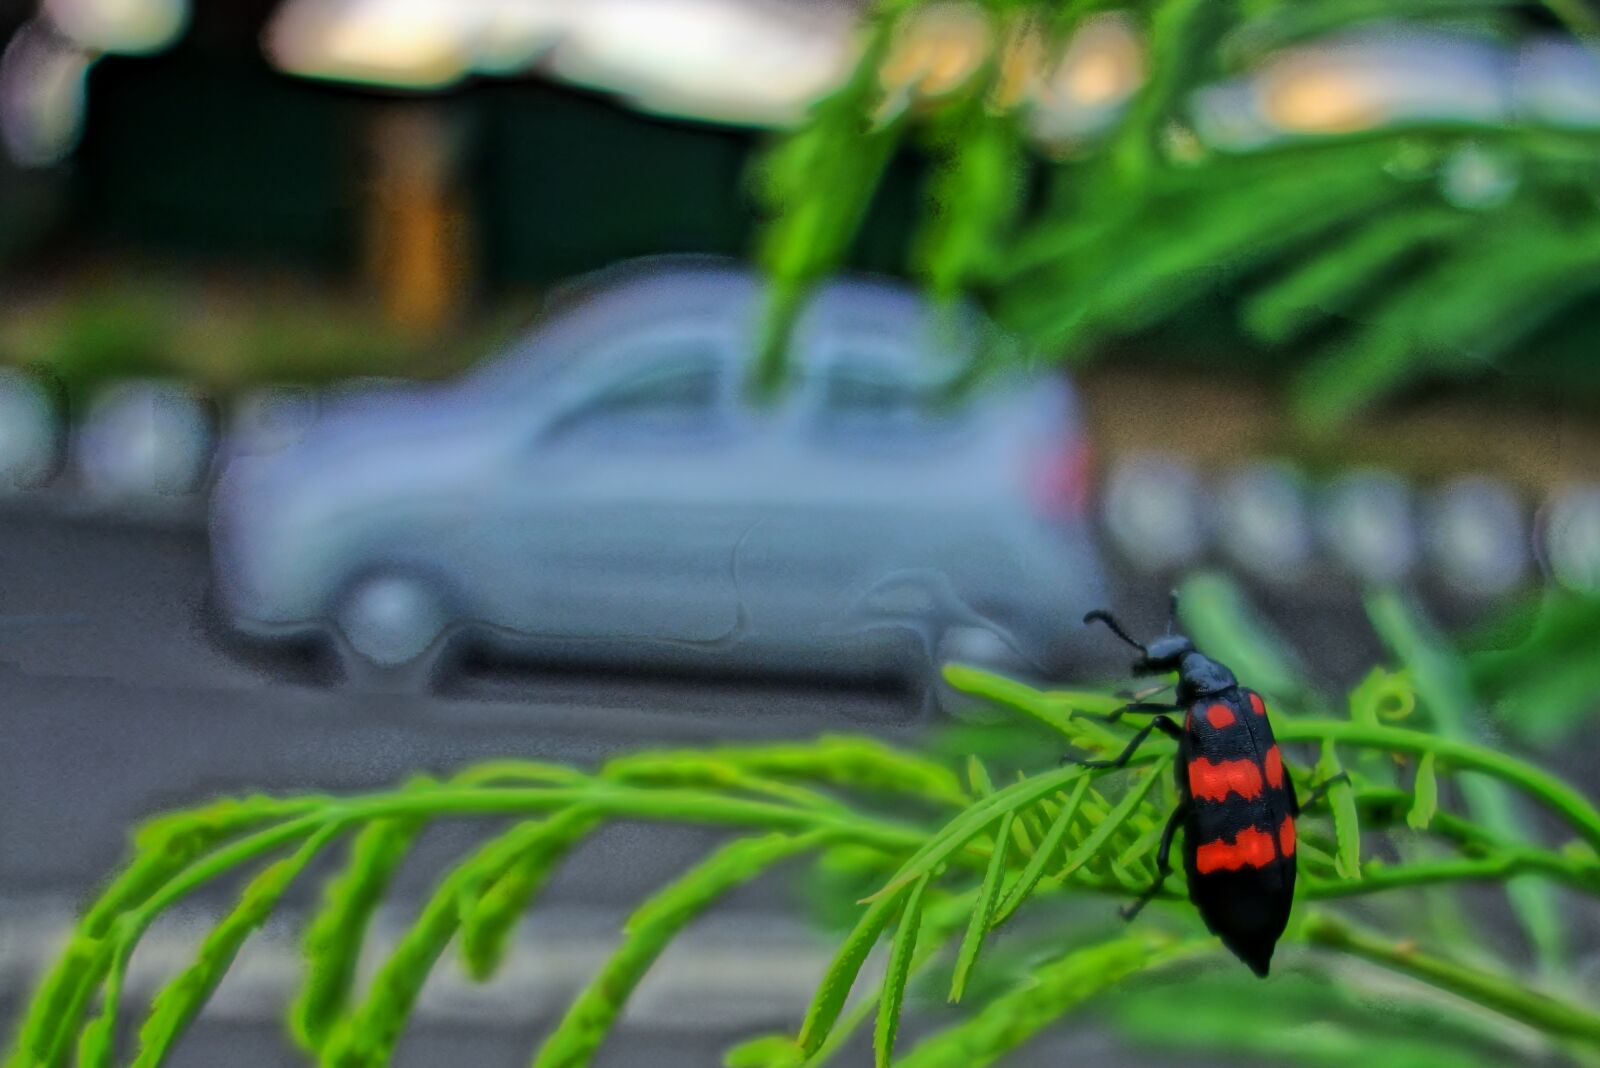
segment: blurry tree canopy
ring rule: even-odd
[[[981,56],[936,55],[907,73],[903,42],[918,20],[952,5],[924,0],[883,0],[873,12],[854,77],[815,106],[807,123],[775,144],[756,172],[756,193],[768,217],[757,252],[772,281],[771,310],[757,384],[770,389],[783,377],[783,336],[810,285],[843,262],[893,156],[910,147],[929,158],[919,229],[909,249],[908,268],[942,300],[974,295],[1039,358],[1084,361],[1112,350],[1114,342],[1156,330],[1181,343],[1185,323],[1214,323],[1213,297],[1227,293],[1241,333],[1285,365],[1293,414],[1308,431],[1328,431],[1408,386],[1483,374],[1499,361],[1537,362],[1553,325],[1572,318],[1600,282],[1600,134],[1522,119],[1492,124],[1451,121],[1355,123],[1330,132],[1288,133],[1248,148],[1219,147],[1197,133],[1196,91],[1257,71],[1284,48],[1337,33],[1404,22],[1511,46],[1537,39],[1587,41],[1600,19],[1583,0],[1522,4],[1490,0],[1325,0],[1316,4],[1283,0],[1141,0],[1125,10],[1143,41],[1145,73],[1109,127],[1074,139],[1041,142],[1033,94],[1017,86],[1060,74],[1043,64],[1106,6],[1079,0],[990,0],[962,7],[989,27]],[[1336,87],[1325,87],[1324,105],[1338,104]]]

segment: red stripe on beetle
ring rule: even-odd
[[[1196,871],[1202,875],[1221,870],[1236,870],[1247,867],[1257,868],[1266,866],[1277,859],[1277,844],[1272,836],[1252,827],[1241,830],[1231,843],[1220,838],[1200,845],[1196,853]]]
[[[1245,759],[1213,763],[1203,757],[1189,761],[1188,776],[1191,794],[1196,798],[1223,802],[1232,791],[1248,801],[1257,797],[1262,793],[1262,774],[1253,760]]]
[[[1266,711],[1262,698],[1256,692],[1250,692],[1248,696],[1252,711],[1259,716],[1264,716]]]
[[[1265,779],[1268,786],[1276,788],[1283,786],[1283,769],[1281,757],[1278,747],[1274,744],[1268,751],[1264,760]]]
[[[1293,819],[1286,815],[1278,830],[1278,838],[1282,857],[1291,857],[1295,854],[1296,838],[1296,832]]]
[[[1235,723],[1236,718],[1233,712],[1227,705],[1220,703],[1212,703],[1205,711],[1205,718],[1213,729],[1222,729]]]

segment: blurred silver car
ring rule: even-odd
[[[895,284],[850,280],[827,285],[807,306],[792,342],[792,385],[771,405],[747,400],[746,376],[762,305],[761,283],[748,272],[722,263],[652,261],[605,274],[501,358],[452,385],[392,387],[330,400],[293,442],[231,456],[215,493],[211,528],[218,604],[237,627],[266,636],[332,631],[354,666],[429,663],[440,648],[465,645],[538,658],[677,668],[700,665],[851,676],[920,675],[941,656],[1005,661],[1049,675],[1069,663],[1083,612],[1101,603],[1102,573],[1086,523],[1087,462],[1070,392],[1061,380],[998,379],[950,404],[944,386],[987,335],[974,313],[938,313]]]

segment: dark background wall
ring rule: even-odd
[[[533,79],[474,83],[430,97],[321,84],[277,74],[262,58],[253,34],[225,33],[202,18],[179,46],[156,57],[106,57],[91,70],[86,135],[71,164],[73,243],[199,263],[246,260],[338,274],[353,269],[358,251],[366,132],[384,109],[424,106],[440,112],[459,139],[458,170],[477,250],[480,278],[490,292],[506,286],[538,285],[632,256],[666,252],[746,253],[757,221],[747,188],[748,166],[765,133],[640,114],[607,97]],[[898,270],[918,195],[919,163],[909,158],[897,163],[854,258],[860,268]]]

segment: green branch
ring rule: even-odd
[[[1492,775],[1518,787],[1567,819],[1590,846],[1600,852],[1600,812],[1578,791],[1550,773],[1508,755],[1470,742],[1403,728],[1333,720],[1286,719],[1273,724],[1279,740],[1294,742],[1336,742],[1417,755],[1433,753],[1439,761],[1447,761],[1459,769],[1473,770]]]
[[[1357,956],[1464,998],[1545,1033],[1600,1046],[1600,1014],[1526,988],[1509,979],[1419,952],[1410,942],[1395,943],[1358,929],[1326,913],[1318,912],[1307,917],[1301,927],[1302,936],[1312,944]]]
[[[1465,858],[1420,862],[1391,866],[1369,862],[1362,867],[1360,880],[1341,879],[1308,881],[1307,896],[1314,899],[1328,899],[1358,896],[1398,889],[1449,883],[1503,880],[1517,874],[1536,873],[1549,876],[1590,893],[1600,892],[1600,870],[1593,867],[1580,868],[1555,855],[1536,850],[1526,850],[1479,858]]]

